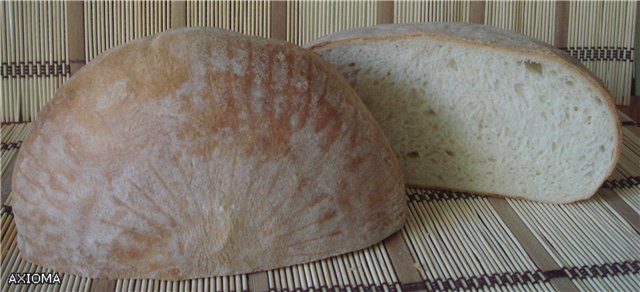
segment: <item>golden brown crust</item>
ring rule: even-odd
[[[371,246],[401,228],[406,211],[406,199],[401,170],[385,137],[369,112],[336,70],[314,54],[289,44],[212,29],[178,29],[136,41],[109,51],[86,66],[58,90],[52,102],[45,107],[25,141],[17,159],[13,180],[14,212],[22,258],[57,271],[96,278],[133,278],[182,279],[253,272],[312,261]]]
[[[600,186],[613,173],[620,155],[622,143],[622,128],[612,96],[600,79],[593,74],[582,64],[562,51],[547,44],[516,33],[489,26],[465,23],[421,23],[417,24],[405,24],[383,25],[353,29],[328,35],[304,46],[315,51],[329,50],[334,47],[339,47],[344,44],[391,41],[413,39],[431,39],[455,43],[481,48],[487,48],[526,55],[534,55],[565,66],[594,85],[600,93],[601,101],[606,104],[616,124],[617,143],[614,152],[614,158],[609,168],[599,184]],[[434,188],[475,193],[493,196],[527,199],[526,196],[514,194],[495,194],[478,192],[471,190],[456,190],[435,186],[426,186],[430,188]],[[547,203],[568,203],[587,199],[594,195],[599,189],[595,189],[594,191],[574,200],[558,202],[544,202]]]

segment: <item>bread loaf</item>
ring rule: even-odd
[[[341,75],[332,66],[313,53],[284,42],[246,36],[222,30],[196,28],[173,30],[132,42],[108,51],[84,67],[59,89],[51,102],[40,113],[17,158],[13,180],[14,211],[21,257],[36,264],[62,272],[97,278],[128,278],[183,279],[245,273],[303,263],[371,246],[401,228],[407,208],[401,169],[379,126]]]
[[[562,203],[585,199],[593,195],[615,166],[620,147],[621,133],[611,96],[597,78],[576,61],[555,48],[517,33],[480,25],[447,23],[416,24],[376,26],[335,33],[307,45],[337,67],[348,80],[381,125],[402,165],[407,184],[522,198],[543,202]]]

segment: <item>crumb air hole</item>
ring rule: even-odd
[[[519,95],[523,95],[524,91],[523,84],[519,83],[515,85],[514,84],[514,89],[517,94]]]
[[[419,152],[415,151],[414,151],[407,153],[405,156],[409,158],[419,158],[420,156]]]
[[[540,63],[528,60],[523,62],[527,71],[531,73],[534,73],[542,75],[543,73],[542,65]]]

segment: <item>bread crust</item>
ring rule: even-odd
[[[456,43],[479,48],[487,48],[520,54],[528,56],[533,55],[540,58],[563,65],[576,74],[594,84],[600,93],[601,101],[606,104],[616,126],[616,143],[614,151],[614,157],[606,175],[598,184],[601,185],[613,173],[620,155],[623,136],[621,123],[618,117],[613,98],[600,79],[592,73],[578,61],[564,52],[543,42],[509,31],[489,26],[466,23],[419,23],[415,24],[388,24],[348,30],[328,35],[305,45],[305,47],[315,51],[327,50],[344,44],[393,41],[412,39],[428,39]],[[525,195],[513,194],[502,194],[486,193],[462,189],[456,190],[439,186],[415,185],[421,187],[474,193],[491,196],[527,199]],[[590,192],[572,200],[551,202],[547,201],[540,201],[546,203],[570,203],[587,199],[594,195],[599,189]]]
[[[216,29],[188,28],[168,31],[109,50],[79,71],[57,91],[53,100],[46,105],[22,145],[16,161],[12,184],[18,248],[23,259],[60,272],[95,278],[146,278],[173,280],[247,273],[304,263],[368,247],[401,229],[407,209],[401,168],[379,126],[339,72],[315,54],[293,45]]]

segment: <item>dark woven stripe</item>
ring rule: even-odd
[[[365,291],[369,292],[380,291],[380,292],[387,291],[393,291],[391,292],[399,291],[397,286],[400,286],[398,282],[391,283],[372,284],[366,285],[351,285],[347,284],[343,285],[328,286],[324,285],[317,287],[311,287],[308,289],[295,288],[291,289],[283,289],[277,290],[272,288],[267,291],[271,292],[290,292],[294,291],[298,292],[317,291],[317,290],[324,291],[360,291]]]
[[[2,77],[6,79],[11,78],[45,77],[66,76],[70,76],[70,65],[63,61],[22,61],[18,62],[1,62],[0,70]]]
[[[627,261],[615,263],[607,263],[599,265],[594,265],[578,267],[565,268],[561,270],[571,279],[577,279],[597,278],[631,274],[640,274],[640,261],[636,260],[637,261]]]
[[[9,143],[3,142],[1,144],[1,148],[0,146],[1,151],[6,151],[14,149],[18,149],[21,147],[22,141],[18,141],[16,142],[7,142]]]
[[[634,48],[608,47],[576,47],[574,48],[559,48],[567,53],[580,61],[634,61]]]
[[[2,122],[0,123],[2,127],[9,126],[9,125],[22,124],[27,124],[32,122],[30,121],[11,121],[7,122]]]
[[[403,291],[417,291],[421,290],[436,291],[468,290],[519,285],[536,284],[544,283],[555,278],[583,279],[608,277],[640,273],[640,261],[626,261],[618,263],[607,263],[598,265],[564,268],[556,270],[544,271],[539,270],[507,273],[499,273],[488,275],[482,275],[465,278],[454,278],[427,280],[420,282],[402,284]]]
[[[459,192],[444,190],[436,190],[426,189],[407,187],[406,192],[410,202],[421,202],[440,201],[444,200],[467,199],[475,199],[482,198],[485,196],[464,192]]]
[[[632,121],[623,121],[621,122],[622,126],[633,126],[640,127],[640,122]]]
[[[479,289],[495,287],[504,287],[508,286],[545,283],[549,280],[542,271],[527,271],[525,272],[500,273],[463,278],[454,278],[427,280],[423,282],[411,283],[402,285],[403,291],[417,291],[421,290],[436,291],[445,291],[462,290]]]
[[[626,178],[617,180],[608,180],[603,183],[602,187],[605,188],[611,189],[622,188],[627,188],[636,186],[640,185],[640,176],[634,176]]]
[[[9,213],[7,214],[12,214],[12,207],[8,205],[2,205],[0,210],[0,214]]]

